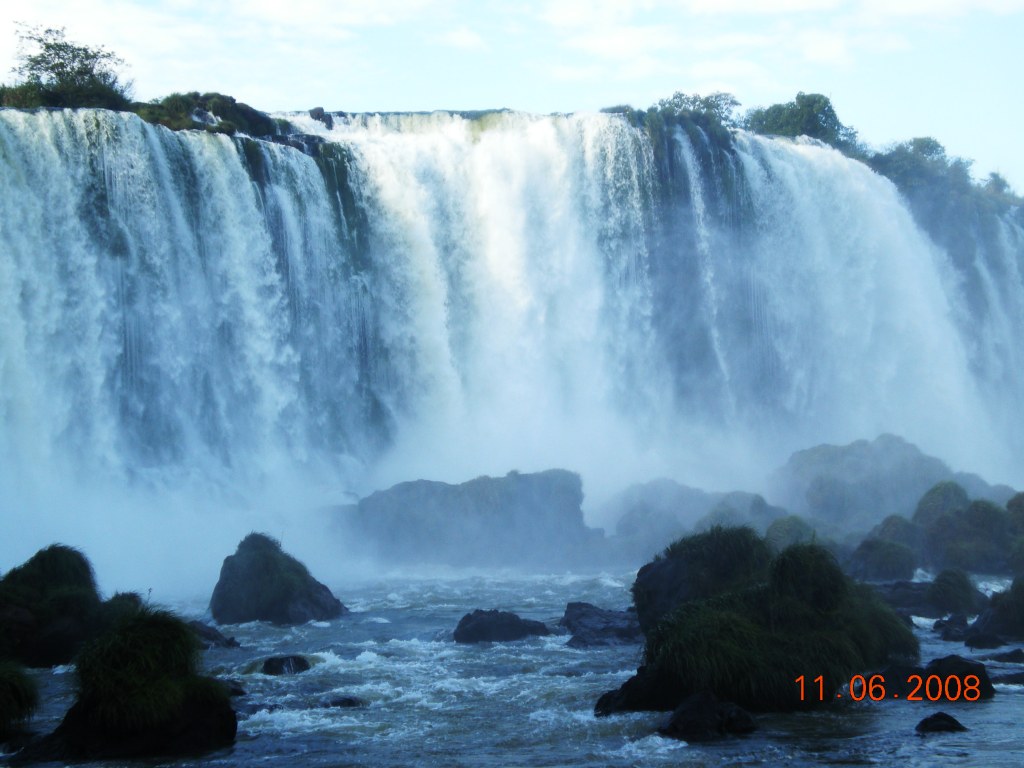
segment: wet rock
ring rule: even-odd
[[[967,676],[974,675],[979,678],[980,699],[991,699],[995,693],[984,663],[956,655],[951,655],[933,660],[927,664],[922,674],[926,677],[936,675],[942,679],[952,676],[956,676],[963,682]]]
[[[268,675],[290,675],[305,672],[311,668],[311,664],[305,657],[297,655],[280,657],[272,657],[265,660],[261,668],[262,673]]]
[[[573,634],[567,645],[574,648],[640,643],[644,640],[635,611],[618,611],[603,609],[584,602],[573,602],[568,604],[560,624]]]
[[[756,730],[756,724],[752,716],[740,707],[732,703],[719,701],[712,693],[706,692],[691,695],[684,699],[674,711],[667,725],[659,731],[662,735],[690,742],[700,742],[717,740],[730,735],[746,735]]]
[[[620,688],[604,693],[595,705],[595,715],[605,716],[621,712],[652,711],[673,711],[680,702],[679,686],[652,671],[649,667],[640,666],[635,675],[627,680]]]
[[[195,634],[204,650],[208,650],[212,648],[239,648],[240,644],[232,637],[227,637],[217,629],[197,620],[192,620],[188,624]]]
[[[317,107],[309,110],[310,117],[324,124],[329,129],[333,129],[333,118],[331,114],[326,112],[323,107]]]
[[[328,620],[340,617],[348,611],[326,586],[314,579],[304,565],[293,557],[283,552],[277,541],[263,534],[251,533],[240,543],[235,554],[225,559],[211,599],[210,607],[214,620],[221,624],[229,624],[253,621],[266,621],[283,625],[300,624],[315,620]]]
[[[495,610],[477,610],[463,616],[454,632],[454,640],[458,643],[501,642],[518,640],[533,636],[545,636],[551,634],[546,625],[539,621],[523,619],[514,613]]]
[[[1024,685],[1024,672],[1017,672],[1013,673],[1006,673],[992,678],[993,683],[1007,684],[1020,685]]]
[[[1024,649],[1020,648],[1017,648],[1010,651],[991,655],[984,658],[987,660],[1008,663],[1024,663]]]
[[[969,730],[953,717],[943,712],[938,712],[921,720],[914,729],[920,734],[946,732],[959,732]]]

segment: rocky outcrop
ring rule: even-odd
[[[204,650],[208,650],[212,648],[238,648],[241,646],[234,637],[228,637],[215,628],[198,620],[187,622]]]
[[[648,666],[640,666],[635,675],[630,678],[617,689],[606,692],[598,700],[595,706],[595,714],[600,717],[623,712],[658,711],[673,711],[680,702],[679,688],[676,682],[663,675],[658,674]]]
[[[562,567],[591,562],[604,546],[603,532],[586,527],[581,507],[583,496],[579,475],[563,470],[550,470],[532,474],[512,472],[502,478],[482,477],[458,485],[422,480],[402,483],[373,494],[340,511],[351,530],[373,554],[385,561],[403,563],[434,563],[458,566],[529,566]]]
[[[644,641],[637,616],[635,611],[617,611],[602,609],[586,602],[573,602],[568,604],[559,625],[566,628],[572,635],[568,643],[569,647],[578,648],[639,643]]]
[[[495,610],[481,610],[477,609],[460,620],[454,632],[454,640],[458,643],[502,642],[519,640],[533,636],[545,636],[551,634],[546,625],[539,621],[524,619],[513,613]]]
[[[277,541],[263,534],[253,533],[243,539],[235,553],[224,560],[219,579],[211,598],[210,609],[214,619],[222,625],[255,621],[265,621],[285,625],[335,619],[346,613],[347,609],[330,591],[326,586],[314,579],[303,564],[283,551]]]

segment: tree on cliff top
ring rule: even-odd
[[[124,64],[123,60],[112,52],[102,47],[91,47],[68,41],[63,28],[42,28],[35,26],[19,25],[18,65],[13,70],[19,81],[16,85],[0,87],[0,105],[15,107],[93,107],[122,110],[130,105],[131,82],[121,82],[116,70]]]

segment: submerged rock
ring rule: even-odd
[[[914,729],[920,734],[946,732],[958,732],[967,731],[968,729],[952,716],[940,711],[921,720]]]
[[[574,648],[639,643],[644,641],[637,616],[635,611],[618,611],[602,609],[586,602],[573,602],[568,604],[560,624],[573,634],[567,644]]]
[[[251,533],[239,543],[236,553],[224,559],[219,579],[212,595],[210,609],[214,619],[221,624],[242,623],[252,621],[267,621],[281,625],[300,624],[315,620],[330,620],[343,615],[349,611],[324,585],[312,577],[305,566],[293,557],[283,552],[277,541],[263,534]]]
[[[694,694],[684,699],[674,711],[667,725],[659,731],[662,735],[690,742],[700,742],[717,740],[730,735],[746,735],[756,730],[756,724],[753,717],[746,711],[733,703],[719,701],[712,693],[705,692]]]
[[[678,686],[664,675],[658,675],[648,666],[640,666],[635,675],[627,680],[620,688],[604,693],[598,700],[595,706],[595,714],[599,717],[624,712],[653,711],[673,711],[680,702]]]
[[[545,636],[551,634],[546,625],[539,621],[524,619],[513,613],[495,610],[477,610],[463,616],[454,632],[454,640],[458,643],[501,642],[518,640],[533,636]]]
[[[272,657],[265,660],[261,668],[262,673],[268,675],[289,675],[301,673],[311,669],[311,664],[305,657],[297,655],[279,657]]]

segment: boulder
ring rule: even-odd
[[[846,572],[856,579],[869,581],[908,580],[913,577],[916,567],[915,555],[911,549],[903,544],[876,538],[866,538],[857,547],[846,564]]]
[[[672,711],[680,704],[681,695],[679,686],[666,676],[657,674],[648,666],[640,666],[635,675],[630,678],[619,688],[605,693],[600,697],[595,706],[595,715],[604,716],[624,712],[653,711]]]
[[[938,712],[921,720],[914,729],[918,734],[946,732],[960,732],[969,730],[953,717],[943,712]]]
[[[993,595],[989,605],[967,630],[965,641],[970,647],[997,647],[1004,644],[1003,639],[1024,639],[1024,578],[1018,577],[1013,582],[1009,590]],[[987,644],[995,641],[999,640],[998,645]]]
[[[586,602],[573,602],[568,604],[560,624],[573,634],[568,643],[570,647],[577,648],[638,643],[644,640],[635,611],[618,611],[602,609]]]
[[[1020,685],[1024,684],[1024,672],[1017,672],[1013,673],[1007,673],[996,676],[991,679],[993,683]]]
[[[980,699],[991,699],[995,693],[984,663],[956,655],[950,655],[933,660],[927,664],[922,673],[924,677],[935,675],[943,679],[953,676],[957,677],[963,682],[968,675],[976,675],[979,680]]]
[[[353,696],[342,696],[333,698],[325,702],[324,708],[359,708],[367,706],[367,701]]]
[[[333,118],[331,114],[326,112],[323,107],[316,107],[308,111],[309,112],[310,117],[324,124],[329,129],[333,129]]]
[[[701,742],[717,740],[730,735],[746,735],[756,730],[756,723],[750,714],[735,704],[719,701],[712,693],[704,692],[694,694],[684,699],[674,711],[667,725],[658,731],[661,735],[690,742]]]
[[[1007,652],[992,655],[985,657],[985,659],[1004,663],[1024,663],[1024,649],[1020,648],[1016,648]]]
[[[225,559],[210,602],[210,609],[215,621],[221,624],[230,624],[254,621],[266,621],[283,625],[300,624],[315,620],[325,621],[337,618],[348,612],[344,605],[321,583],[311,576],[305,566],[293,557],[283,552],[279,543],[267,535],[252,532],[240,542],[235,554]]]
[[[297,655],[291,655],[282,657],[272,657],[265,660],[261,668],[262,673],[268,675],[289,675],[301,673],[307,671],[311,668],[311,664],[305,657]]]
[[[454,640],[458,643],[501,642],[518,640],[533,636],[545,636],[551,634],[546,625],[539,621],[523,619],[513,613],[495,610],[482,610],[478,609],[462,617],[454,632]]]

